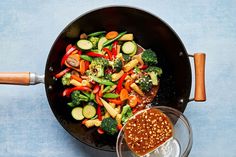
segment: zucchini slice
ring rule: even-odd
[[[137,44],[135,42],[131,41],[129,41],[125,42],[122,46],[122,51],[126,54],[130,54],[128,55],[132,54],[135,54],[137,50]]]
[[[77,44],[78,48],[80,48],[82,50],[89,50],[93,48],[93,45],[91,41],[84,39],[82,39],[78,41]]]
[[[72,117],[76,120],[80,120],[84,119],[84,117],[82,113],[82,109],[83,111],[82,107],[76,107],[72,109],[71,113]]]
[[[104,37],[101,37],[98,42],[98,50],[102,50],[103,46],[103,44],[108,40]]]
[[[84,117],[89,119],[95,116],[96,114],[96,110],[94,106],[87,104],[89,105],[84,106],[84,107],[82,112]]]

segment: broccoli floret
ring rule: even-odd
[[[143,51],[142,56],[142,60],[143,60],[145,64],[150,65],[154,65],[158,63],[156,53],[150,49],[146,49],[148,50]]]
[[[142,91],[147,92],[151,90],[152,86],[152,82],[151,78],[147,75],[144,75],[140,78],[139,78],[137,82]]]
[[[148,73],[151,78],[153,86],[154,85],[158,85],[158,77],[161,76],[162,72],[162,69],[158,67],[152,66],[150,66],[144,71]]]
[[[96,49],[98,45],[99,38],[97,37],[92,37],[94,36],[90,37],[89,39],[92,43],[93,44],[93,48]]]
[[[133,115],[131,107],[129,105],[125,105],[123,108],[121,113],[122,117],[122,123],[125,124],[129,118]]]
[[[127,62],[132,58],[130,56],[126,54],[122,54],[123,58],[125,61],[126,62]]]
[[[65,85],[70,85],[70,81],[71,75],[70,73],[66,73],[62,78],[62,84]]]
[[[106,118],[102,120],[101,127],[107,134],[112,135],[116,134],[118,132],[117,125],[117,121],[114,119],[110,117],[108,118]]]
[[[79,105],[82,101],[87,102],[89,101],[89,98],[81,93],[81,92],[77,90],[73,92],[72,92],[71,96],[71,100],[73,100],[69,103],[67,104],[72,107]]]
[[[118,58],[116,59],[115,60],[113,65],[113,69],[116,71],[114,72],[120,72],[122,68],[122,61]]]
[[[109,61],[103,58],[97,58],[99,57],[95,58],[94,58],[91,63],[89,67],[89,70],[86,71],[87,75],[92,75],[98,77],[103,77],[104,75],[104,70],[108,65],[109,63],[107,62]]]

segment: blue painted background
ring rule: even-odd
[[[190,156],[195,157],[203,156],[206,157],[236,157],[236,147],[236,71],[236,20],[235,16],[236,12],[236,1],[232,0],[213,1],[207,0],[191,1],[187,0],[171,1],[158,1],[152,0],[148,1],[140,0],[113,1],[103,0],[98,1],[90,0],[89,2],[80,0],[69,1],[45,0],[26,0],[22,1],[12,0],[1,0],[0,5],[0,71],[29,71],[43,74],[45,64],[49,50],[55,39],[62,29],[71,21],[81,14],[89,10],[99,7],[116,4],[135,6],[146,10],[160,17],[171,25],[181,38],[190,54],[200,51],[207,53],[206,74],[207,96],[207,102],[203,103],[192,102],[188,104],[185,114],[188,118],[192,125],[194,137],[193,147]],[[116,157],[115,153],[110,153],[96,150],[78,142],[65,131],[63,129],[56,120],[49,107],[46,97],[43,85],[32,86],[28,87],[0,85],[0,157],[36,157],[40,156],[47,157],[104,157],[102,156]]]

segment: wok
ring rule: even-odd
[[[70,114],[71,109],[66,104],[67,100],[61,96],[63,89],[63,87],[60,81],[54,78],[55,75],[62,70],[60,63],[61,59],[64,55],[66,46],[71,43],[74,44],[78,40],[81,33],[89,33],[102,30],[110,31],[115,30],[120,32],[125,30],[134,34],[136,42],[144,48],[150,48],[156,52],[159,61],[158,65],[163,69],[163,74],[161,78],[159,91],[152,104],[153,105],[157,105],[159,104],[175,108],[182,112],[184,111],[188,102],[192,100],[199,101],[206,101],[204,79],[205,53],[197,53],[193,55],[189,55],[179,37],[169,25],[159,18],[147,12],[140,9],[122,6],[115,6],[111,7],[102,8],[88,12],[71,22],[59,35],[52,46],[47,59],[45,71],[45,75],[38,75],[34,73],[26,72],[15,72],[11,73],[5,72],[0,72],[0,84],[7,84],[30,85],[41,83],[45,83],[45,89],[48,101],[53,112],[58,121],[68,133],[80,141],[92,147],[108,151],[114,151],[115,147],[116,137],[105,135],[99,135],[95,129],[88,129],[82,125],[80,121],[75,121]],[[190,61],[190,57],[194,58],[195,66],[195,97],[192,99],[189,98],[191,89],[192,77]]]

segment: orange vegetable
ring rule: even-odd
[[[124,88],[123,88],[120,93],[120,100],[123,101],[128,99],[129,98],[129,94],[127,90]]]
[[[77,75],[71,75],[71,79],[73,79],[79,82],[82,82],[82,79]]]
[[[82,121],[82,124],[86,125],[85,124],[87,120],[88,122],[88,119],[85,119]]]
[[[105,37],[108,39],[112,39],[118,36],[118,32],[116,31],[111,31],[107,33]]]
[[[80,73],[83,75],[85,72],[85,62],[86,61],[82,60],[80,62]]]
[[[131,108],[135,107],[137,104],[138,103],[137,98],[135,95],[131,95],[130,94],[128,103]]]
[[[109,98],[111,99],[106,99],[111,103],[113,103],[117,105],[122,105],[123,103],[124,102],[119,99],[113,99]]]
[[[125,83],[125,85],[124,85],[126,90],[129,92],[131,91],[130,85],[134,82],[133,81],[132,79],[128,79]]]
[[[100,93],[96,93],[95,98],[98,105],[103,106],[103,104],[100,99],[99,94]]]
[[[117,127],[118,130],[121,130],[123,126],[121,125],[123,124],[118,124]]]
[[[98,93],[99,97],[102,97],[103,95],[104,85],[102,84],[100,89]]]

